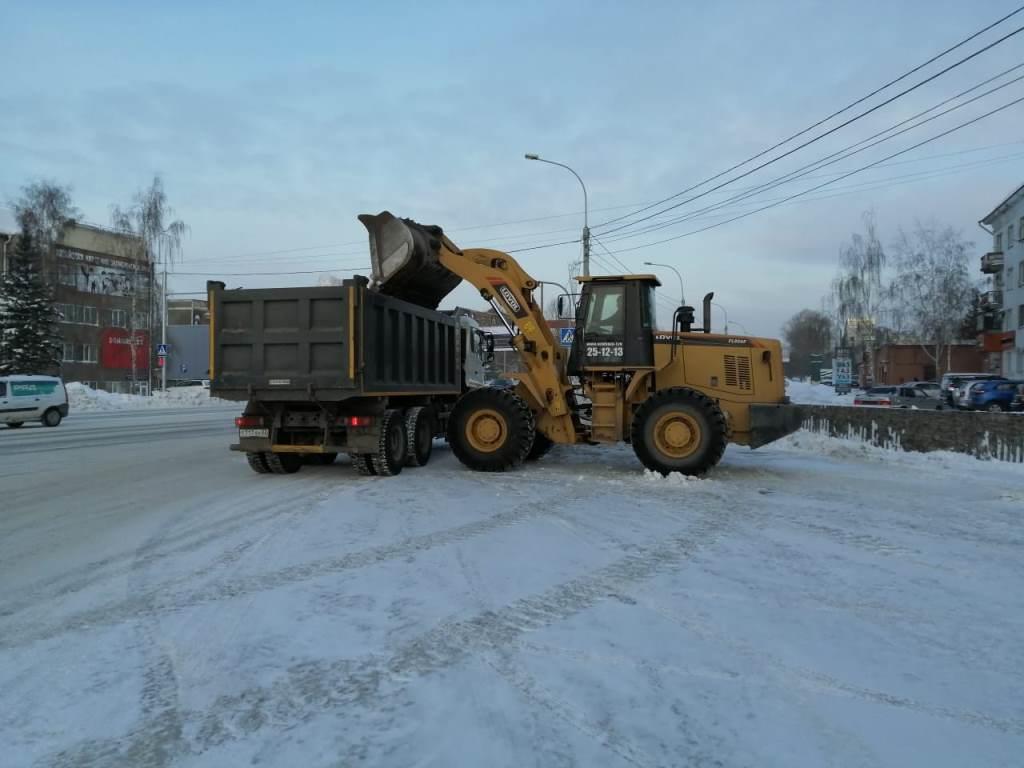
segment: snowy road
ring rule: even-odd
[[[58,429],[0,430],[0,741],[4,766],[350,766],[1017,766],[1024,751],[1024,468],[955,456],[895,454],[803,434],[757,453],[731,447],[711,480],[645,477],[628,448],[561,450],[526,470],[495,477],[465,472],[442,445],[430,466],[391,479],[359,478],[343,462],[285,477],[254,475],[228,450],[233,408],[78,415]]]

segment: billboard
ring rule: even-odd
[[[100,350],[99,361],[101,366],[108,369],[133,370],[132,359],[134,348],[135,370],[147,370],[149,366],[150,344],[148,331],[140,330],[131,334],[128,330],[119,328],[109,328],[102,331],[100,339]]]

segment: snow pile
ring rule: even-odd
[[[833,387],[809,381],[786,379],[786,393],[792,402],[800,404],[835,405],[853,405],[854,395],[850,393],[845,395],[837,395]]]
[[[666,476],[645,468],[643,475],[644,481],[670,486],[676,488],[699,487],[706,486],[715,482],[705,477],[690,476],[677,472],[673,472]]]
[[[71,412],[104,411],[112,411],[153,408],[198,407],[231,405],[230,401],[210,397],[208,390],[201,386],[183,387],[172,388],[165,392],[156,392],[150,397],[126,394],[117,394],[91,388],[83,384],[75,382],[66,385]]]
[[[895,447],[889,448],[880,447],[855,437],[834,437],[824,434],[801,430],[771,444],[771,448],[794,453],[812,454],[846,461],[879,462],[889,464],[910,465],[923,469],[927,468],[948,470],[956,468],[967,470],[978,466],[979,458],[969,454],[947,451],[918,452],[901,450]],[[999,462],[999,466],[1005,466],[1009,472],[1015,472],[1024,476],[1024,463]]]

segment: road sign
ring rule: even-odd
[[[157,349],[157,353],[158,357],[165,357],[168,355],[169,345],[167,344],[159,344]]]
[[[833,359],[833,372],[832,383],[838,393],[842,393],[849,392],[852,384],[852,360],[848,357],[837,357]]]
[[[573,342],[575,329],[571,327],[567,328],[559,328],[559,341],[562,346],[571,346]]]

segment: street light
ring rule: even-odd
[[[588,224],[588,200],[586,187],[581,177],[569,166],[561,163],[545,159],[534,153],[525,153],[525,159],[529,160],[542,162],[558,166],[567,170],[573,174],[579,182],[583,191],[584,199],[584,226],[582,232],[583,256],[583,276],[589,276],[590,272],[589,268],[590,264],[590,232]]]
[[[681,275],[677,269],[671,265],[662,263],[648,262],[645,261],[643,265],[659,267],[669,269],[675,273],[679,281],[680,295],[680,303],[685,304],[683,285],[683,281]]]
[[[728,331],[729,322],[728,315],[727,311],[724,306],[715,302],[711,302],[713,306],[717,307],[723,312],[724,316],[724,333],[728,335],[729,329]]]

